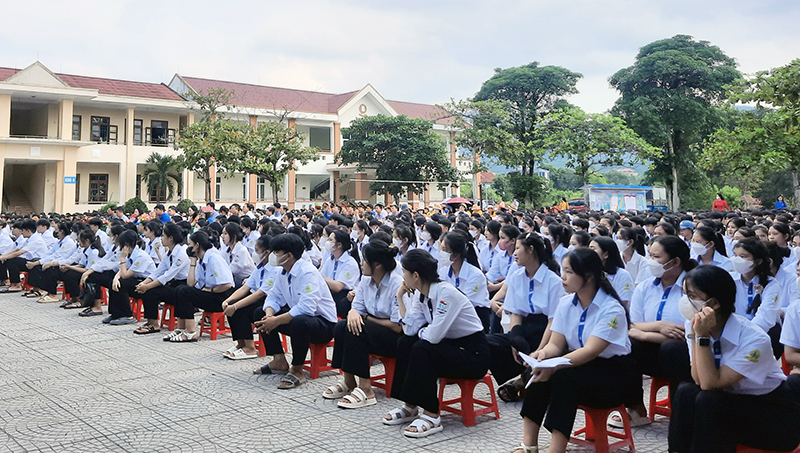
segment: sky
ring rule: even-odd
[[[497,68],[518,67],[537,60],[541,65],[558,65],[584,75],[570,101],[590,113],[609,111],[619,95],[606,82],[613,73],[632,64],[639,48],[653,41],[682,34],[712,43],[737,60],[740,71],[747,74],[783,65],[800,56],[800,1],[637,0],[551,1],[494,0],[316,1],[243,1],[121,0],[3,2],[4,25],[0,29],[0,66],[22,68],[38,60],[55,72],[168,84],[174,74],[334,93],[354,91],[370,83],[387,99],[433,104],[472,97]]]

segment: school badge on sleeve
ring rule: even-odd
[[[760,351],[758,350],[754,350],[745,356],[747,360],[753,363],[757,363],[759,361],[760,357]]]
[[[438,314],[442,315],[446,313],[448,309],[448,304],[444,301],[440,301],[437,306],[437,310],[436,308]]]
[[[619,318],[615,317],[607,324],[610,328],[617,329],[618,325],[618,319]]]

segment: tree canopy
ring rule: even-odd
[[[355,119],[349,127],[342,129],[342,134],[348,137],[337,156],[343,165],[356,163],[358,171],[368,168],[375,168],[376,179],[388,182],[374,182],[370,184],[370,193],[389,194],[397,200],[406,192],[419,194],[423,193],[429,181],[460,182],[460,177],[457,170],[450,165],[444,144],[438,135],[431,130],[432,122],[422,119],[411,119],[404,115],[393,117],[378,115]]]

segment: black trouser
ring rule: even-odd
[[[439,377],[458,379],[482,379],[488,370],[490,353],[485,334],[481,331],[458,339],[444,339],[436,345],[418,338],[404,335],[398,340],[396,366],[391,396],[413,406],[417,406],[434,413],[439,413],[439,405],[437,381]]]
[[[490,333],[494,334],[498,333],[500,334],[504,333],[503,328],[501,322],[502,318],[494,313],[490,308],[491,313],[489,317],[490,323]],[[498,292],[496,291],[490,293],[490,300]]]
[[[83,272],[73,270],[69,270],[65,272],[58,270],[57,279],[62,281],[64,284],[65,291],[69,294],[73,302],[78,301],[80,294],[80,280],[83,274]],[[50,288],[44,286],[43,289],[49,292]],[[55,292],[54,288],[53,295]]]
[[[135,292],[135,287],[143,280],[142,278],[132,277],[133,278],[120,279],[119,291],[111,290],[109,297],[109,313],[115,317],[132,317],[133,315],[130,302],[130,297],[138,298],[140,295]]]
[[[186,280],[173,280],[164,285],[153,288],[142,294],[136,292],[134,297],[141,297],[143,302],[145,317],[147,319],[158,319],[159,316],[158,309],[160,302],[172,305],[176,305],[178,286],[186,284]]]
[[[33,288],[41,288],[42,281],[43,277],[43,272],[41,264],[39,264],[30,269],[25,268],[28,272],[28,279],[27,284]]]
[[[484,328],[484,333],[489,335],[491,327],[491,319],[493,314],[490,307],[475,307],[476,314],[477,314]]]
[[[57,285],[59,278],[60,270],[58,266],[53,266],[55,267],[50,267],[42,271],[39,277],[39,283],[37,286],[49,294],[57,294]],[[65,284],[65,290],[66,288],[66,282]]]
[[[526,389],[524,400],[520,414],[541,426],[544,419],[544,427],[551,432],[558,431],[567,437],[571,434],[578,406],[582,405],[593,408],[612,408],[629,402],[635,386],[641,387],[641,382],[637,381],[632,359],[628,356],[617,356],[610,358],[597,358],[581,366],[561,369],[555,372],[548,381],[534,383]]]
[[[234,291],[233,288],[221,293],[214,293],[197,289],[191,286],[185,285],[178,286],[175,308],[176,317],[182,319],[194,319],[195,308],[199,308],[205,311],[214,312],[222,312],[222,302]]]
[[[302,315],[292,318],[289,323],[282,325],[268,333],[261,333],[266,355],[285,354],[278,334],[281,333],[290,337],[293,355],[291,366],[303,366],[310,343],[319,344],[328,343],[333,337],[335,323],[331,322],[320,316],[312,316]],[[264,310],[260,307],[254,311],[253,320],[257,321],[262,319],[265,315]],[[288,307],[284,307],[275,316],[288,312]]]
[[[360,335],[355,335],[347,329],[347,319],[339,321],[336,325],[334,331],[335,345],[332,360],[332,367],[341,369],[345,372],[367,379],[370,377],[370,367],[369,354],[375,354],[386,357],[396,357],[398,340],[403,333],[395,332],[388,328],[370,320],[365,321]]]
[[[265,297],[262,297],[249,305],[240,307],[239,304],[236,304],[236,309],[233,315],[227,317],[231,331],[232,337],[234,341],[239,340],[253,340],[253,320],[254,312],[262,306]]]
[[[543,314],[533,314],[525,317],[521,323],[510,330],[508,334],[501,333],[488,335],[487,339],[491,354],[491,359],[489,368],[496,380],[500,385],[524,372],[525,367],[516,362],[512,354],[512,347],[525,354],[535,351],[539,346],[547,326],[548,320],[547,316]]]
[[[349,312],[351,308],[351,302],[347,296],[350,290],[344,289],[336,293],[332,293],[332,297],[336,305],[337,315],[340,319],[346,319]]]
[[[20,272],[28,270],[26,266],[28,261],[21,257],[17,257],[6,260],[4,263],[0,263],[0,274],[7,270],[9,280],[13,284],[20,284]]]
[[[640,381],[643,375],[668,379],[670,391],[673,396],[680,382],[692,382],[691,369],[688,346],[685,340],[671,339],[661,343],[645,342],[631,339],[631,356],[635,362]],[[644,389],[641,385],[638,390],[637,404],[644,404]]]
[[[680,385],[672,400],[672,410],[669,427],[669,450],[680,453],[697,452],[709,452],[734,453],[738,444],[766,450],[791,451],[800,444],[800,404],[791,398],[789,387],[784,382],[775,390],[765,395],[743,395],[720,391],[703,391],[694,383],[685,382]]]
[[[119,299],[119,293],[115,293],[116,296],[113,295],[111,289],[113,279],[116,274],[114,271],[108,270],[109,271],[97,272],[92,272],[89,276],[86,281],[95,284],[96,289],[95,300],[101,299],[101,287],[105,287],[107,289],[108,299],[108,312],[115,318],[120,317],[114,315],[112,311],[112,301],[113,299],[115,308],[120,309],[121,307],[121,303]],[[128,306],[128,311],[131,312],[129,301],[124,301]]]
[[[773,352],[776,359],[781,360],[781,357],[784,351],[784,345],[780,341],[782,327],[780,323],[777,323],[767,332],[770,338]]]
[[[787,377],[786,384],[790,391],[790,397],[794,402],[800,403],[800,374],[794,374]]]

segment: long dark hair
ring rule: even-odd
[[[189,237],[193,242],[197,244],[205,251],[206,251],[215,247],[211,239],[205,231],[201,230],[194,233]]]
[[[467,233],[459,229],[454,229],[445,234],[443,241],[447,244],[452,253],[457,255],[470,264],[480,269],[480,265],[475,247],[472,241],[472,237]]]
[[[659,236],[654,238],[652,242],[660,244],[670,259],[678,258],[681,262],[682,271],[689,271],[697,267],[697,262],[690,258],[690,249],[682,239],[676,236],[668,235],[670,236]]]
[[[424,282],[433,283],[437,283],[441,281],[438,272],[438,260],[433,257],[426,251],[422,249],[412,249],[406,253],[402,260],[402,268],[412,273],[416,272]]]
[[[701,265],[688,273],[684,280],[684,285],[693,287],[700,291],[711,298],[716,298],[720,306],[717,311],[727,320],[735,310],[736,290],[736,285],[730,273],[719,267],[714,265]]]
[[[371,241],[363,247],[363,257],[365,262],[372,268],[374,262],[381,264],[385,272],[390,273],[396,269],[397,261],[394,259],[398,252],[397,248],[389,246],[385,241],[378,239]]]
[[[595,289],[601,289],[614,298],[624,307],[624,305],[610,281],[606,277],[602,262],[598,254],[593,250],[586,248],[578,248],[568,253],[564,259],[568,260],[570,266],[573,272],[585,281],[590,277],[594,277]]]
[[[184,243],[186,239],[186,235],[184,229],[173,223],[169,223],[164,226],[162,234],[172,238],[175,244],[180,244]]]
[[[560,275],[560,267],[553,256],[552,249],[548,241],[545,240],[540,236],[532,231],[517,238],[517,241],[522,242],[523,246],[527,248],[532,247],[535,254],[540,265],[544,265],[549,269],[559,275]]]
[[[604,269],[607,274],[615,275],[618,269],[625,267],[624,262],[615,241],[609,237],[602,236],[598,236],[592,239],[592,242],[596,243],[600,249],[608,255],[604,265]]]
[[[143,242],[139,235],[135,231],[131,230],[126,230],[116,237],[116,243],[120,249],[124,248],[126,246],[143,248]]]
[[[699,234],[703,239],[709,242],[713,242],[716,251],[722,255],[727,257],[727,251],[725,245],[723,236],[710,227],[705,226],[701,226],[694,230],[695,234]]]
[[[344,227],[334,229],[331,234],[335,235],[335,241],[342,244],[343,249],[347,252],[355,259],[357,263],[360,263],[360,259],[357,245],[351,240],[346,228]]]
[[[557,245],[560,244],[564,247],[568,247],[572,232],[572,228],[568,225],[555,223],[550,223],[547,228],[550,235],[553,239],[553,248],[557,248]]]
[[[87,228],[80,232],[79,238],[79,242],[87,241],[90,242],[90,248],[97,250],[98,254],[101,258],[105,256],[105,250],[102,245],[102,241],[100,237],[95,235],[91,229]]]
[[[759,279],[759,284],[765,287],[771,280],[771,266],[769,253],[766,245],[757,238],[747,238],[740,241],[735,245],[734,249],[738,248],[742,248],[748,252],[753,256],[753,261],[755,266],[754,270]],[[760,306],[761,302],[761,294],[759,293],[754,298],[752,304],[748,307],[747,314],[755,314]],[[761,261],[758,263],[755,261]]]

